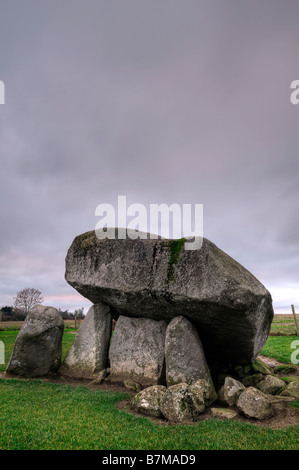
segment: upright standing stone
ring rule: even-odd
[[[211,383],[210,371],[206,362],[205,356],[200,338],[194,325],[182,316],[178,316],[171,321],[167,327],[165,345],[166,371],[166,381],[168,387],[183,382],[193,384],[200,379],[204,379],[209,383]]]
[[[127,379],[131,379],[145,386],[158,384],[162,384],[165,380],[163,376],[165,374],[164,367],[166,322],[143,318],[132,318],[120,316],[116,324],[109,352],[110,364],[110,379],[120,381]]]
[[[7,367],[7,372],[27,377],[37,377],[46,375],[51,372],[55,372],[60,365],[62,349],[62,338],[64,327],[64,323],[62,318],[57,309],[47,306],[39,305],[32,308],[27,315],[22,327],[16,339],[11,357]]]
[[[60,374],[80,378],[94,378],[100,372],[107,368],[109,342],[111,337],[112,319],[110,309],[107,305],[97,304],[90,308],[82,324],[77,333],[73,344],[69,352],[59,370]]]

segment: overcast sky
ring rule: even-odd
[[[46,304],[70,310],[84,306],[86,312],[91,304],[64,281],[64,264],[67,250],[76,235],[94,229],[98,220],[94,209],[103,202],[117,206],[117,195],[126,195],[128,203],[203,204],[204,235],[251,271],[271,291],[275,310],[295,304],[299,309],[299,239],[298,214],[299,192],[299,107],[290,102],[290,83],[299,77],[298,45],[299,41],[299,1],[293,0],[120,0],[0,0],[0,78],[5,84],[5,104],[0,106],[0,204],[1,218],[0,241],[0,306],[12,305],[15,293],[25,287],[34,287],[42,291]]]

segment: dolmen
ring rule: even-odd
[[[272,298],[268,291],[249,271],[207,239],[203,237],[200,249],[185,249],[186,239],[175,240],[143,234],[139,237],[126,236],[118,238],[118,229],[114,239],[98,238],[94,230],[76,237],[67,252],[65,278],[70,285],[93,304],[86,316],[65,359],[57,370],[64,376],[126,384],[128,388],[136,389],[137,394],[132,403],[138,411],[155,416],[163,416],[171,421],[180,422],[193,420],[217,399],[216,389],[220,386],[218,377],[236,374],[240,378],[252,373],[252,368],[268,337],[273,316]],[[245,391],[241,388],[238,398]]]

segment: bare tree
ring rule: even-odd
[[[34,288],[26,288],[21,291],[17,293],[16,297],[14,300],[14,307],[15,309],[23,311],[26,315],[33,306],[41,304],[44,300],[40,291]]]

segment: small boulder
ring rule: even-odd
[[[29,311],[16,339],[11,357],[6,370],[10,373],[28,377],[37,377],[46,375],[52,372],[56,372],[61,360],[62,346],[62,338],[64,327],[63,319],[57,309],[49,306],[37,305]]]
[[[128,389],[139,392],[141,389],[142,388],[140,384],[132,380],[128,379],[126,380],[124,380],[124,386]]]
[[[131,402],[134,409],[139,412],[153,417],[163,417],[160,409],[160,404],[163,397],[166,391],[166,387],[161,385],[153,385],[141,391],[134,396]]]
[[[263,374],[259,373],[257,373],[243,378],[242,382],[245,387],[249,387],[251,386],[255,387],[257,384],[258,383],[262,381],[264,377]]]
[[[257,384],[256,387],[257,388],[261,391],[266,394],[270,394],[275,395],[281,388],[285,386],[285,382],[282,380],[272,375],[266,375],[264,379]]]
[[[273,407],[269,399],[259,390],[253,387],[249,387],[244,390],[240,395],[237,401],[237,407],[246,417],[251,418],[262,420],[268,419],[274,415]]]
[[[166,419],[172,422],[178,423],[194,421],[199,414],[204,411],[204,399],[202,391],[198,390],[195,398],[190,387],[187,383],[180,383],[167,388],[166,392],[162,398],[160,408],[163,415]]]
[[[210,406],[211,404],[217,400],[218,396],[215,390],[212,380],[199,379],[193,384],[191,386],[192,391],[196,390],[197,389],[203,392],[204,402],[206,407]]]
[[[291,382],[282,389],[280,393],[281,396],[292,397],[298,398],[299,400],[299,381],[296,380]]]
[[[194,415],[196,416],[204,412],[205,408],[205,397],[203,389],[199,388],[194,384],[189,386],[192,397],[193,404],[194,410]]]
[[[253,364],[252,367],[253,368],[255,372],[260,373],[264,375],[272,374],[273,373],[273,369],[268,365],[259,357],[257,357],[257,358]]]
[[[274,373],[277,374],[287,374],[292,373],[296,371],[296,367],[295,365],[287,364],[283,364],[274,367]]]
[[[233,406],[238,398],[240,394],[244,389],[245,391],[245,387],[242,383],[235,379],[231,377],[226,377],[223,390],[225,403],[226,402],[229,406]]]
[[[211,413],[213,418],[218,419],[229,420],[233,419],[239,415],[238,411],[230,409],[231,408],[222,408],[218,407],[220,408],[211,408]]]

